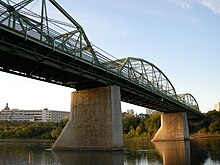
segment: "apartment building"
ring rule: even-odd
[[[26,110],[12,109],[11,111],[7,103],[6,106],[2,111],[1,109],[0,116],[0,121],[26,121],[41,122],[45,122],[49,121],[52,122],[56,122],[62,120],[65,116],[69,116],[70,114],[70,112],[62,111],[50,110],[46,109],[40,110]]]

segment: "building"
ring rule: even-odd
[[[216,111],[220,111],[220,102],[216,103],[214,106],[214,108]]]
[[[146,112],[147,115],[151,115],[154,110],[148,108],[147,107]]]
[[[70,112],[63,111],[47,110],[49,109],[39,110],[23,110],[15,109],[9,110],[11,109],[7,106],[9,105],[7,103],[6,106],[0,113],[0,121],[28,121],[45,122],[49,121],[52,122],[56,122],[62,120],[65,116],[69,116],[70,114]]]

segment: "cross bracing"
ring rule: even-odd
[[[2,34],[0,42],[2,52],[8,52],[18,56],[9,56],[1,55],[0,70],[40,80],[54,83],[80,89],[91,87],[95,87],[103,85],[121,85],[123,100],[132,103],[137,103],[141,105],[153,108],[158,105],[160,111],[165,105],[169,110],[171,102],[189,109],[199,112],[199,108],[195,99],[191,94],[177,95],[174,87],[171,82],[161,70],[153,64],[143,59],[130,57],[118,59],[99,48],[91,44],[82,27],[54,0],[26,0],[20,1],[0,0],[0,26]],[[56,8],[59,13],[65,18],[65,22],[55,19],[50,16],[49,4]],[[142,97],[150,95],[147,93],[152,93],[151,99],[146,98],[146,103],[139,101]],[[38,12],[31,9],[39,2],[41,2]],[[22,63],[26,58],[29,63],[22,66],[17,66],[18,62]],[[132,98],[131,93],[139,93],[140,99]],[[64,71],[72,72],[67,76],[62,76]],[[46,69],[45,64],[49,65],[56,69]],[[152,98],[158,99],[158,102],[152,103]],[[11,36],[17,37],[15,41]],[[139,92],[137,89],[143,90]]]

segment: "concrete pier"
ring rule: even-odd
[[[108,87],[102,87],[93,89],[81,90],[72,93],[71,102],[71,112],[69,121],[56,141],[52,147],[52,149],[57,150],[110,150],[108,151],[117,150],[123,150],[123,139],[122,124],[121,103],[120,88],[117,86],[110,86]]]
[[[187,116],[186,112],[178,112],[174,113],[167,113],[161,114],[161,126],[159,130],[157,132],[152,140],[153,141],[167,141],[180,140],[184,140],[189,139],[189,131],[188,127]]]

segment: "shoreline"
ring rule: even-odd
[[[210,135],[211,134],[207,135],[197,135],[193,134],[195,135],[190,135],[189,138],[189,140],[194,139],[203,139],[208,138],[206,139],[211,138],[220,138],[220,134],[216,134]],[[150,137],[149,139],[149,137],[143,138],[145,137],[140,138],[136,138],[132,137],[134,138],[124,138],[124,140],[150,140],[154,137]]]
[[[0,139],[0,142],[11,142],[15,141],[22,142],[53,142],[53,143],[57,140],[51,139],[52,140],[48,139],[49,140],[43,139],[22,139],[16,138],[18,139],[14,138],[10,139],[11,138],[7,139],[7,138],[5,139]],[[215,135],[190,135],[189,140],[192,139],[197,139],[212,138],[220,138],[220,134],[215,134],[217,135],[213,134]],[[153,138],[151,137],[152,138],[147,137],[144,137],[140,138],[122,138],[125,140],[150,140]]]
[[[15,141],[20,142],[43,142],[41,143],[46,142],[55,142],[55,140],[51,140],[37,139],[18,139],[15,138],[11,139],[0,139],[0,142],[11,142]]]
[[[189,139],[193,139],[206,138],[213,138],[220,137],[220,134],[216,134],[215,136],[215,134],[211,135],[210,134],[208,135],[191,135]]]

